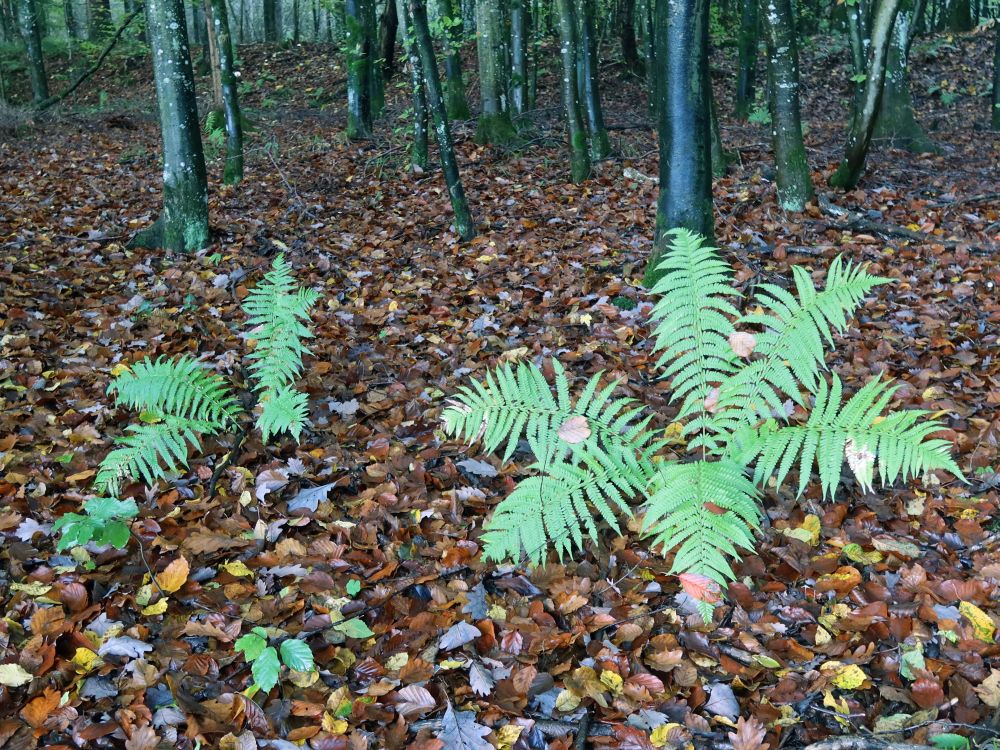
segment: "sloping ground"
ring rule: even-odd
[[[585,186],[568,185],[554,88],[544,85],[530,144],[511,153],[476,147],[460,123],[461,169],[482,235],[464,246],[449,229],[449,207],[438,173],[405,175],[405,141],[389,117],[373,143],[348,144],[341,138],[337,75],[320,48],[280,52],[246,49],[244,70],[265,81],[251,104],[259,130],[249,139],[247,181],[237,189],[212,186],[212,219],[219,241],[197,258],[127,252],[126,237],[154,217],[158,203],[157,125],[137,111],[52,114],[0,144],[0,405],[1,660],[36,675],[29,684],[0,691],[0,747],[188,747],[254,747],[306,741],[311,748],[441,748],[433,736],[448,702],[472,710],[497,747],[569,748],[568,736],[588,726],[594,747],[758,747],[761,724],[772,748],[801,746],[831,734],[898,730],[917,743],[942,730],[995,736],[1000,696],[998,502],[1000,211],[996,198],[997,135],[974,129],[986,116],[984,99],[967,94],[946,106],[927,84],[944,80],[958,92],[983,86],[989,42],[972,36],[918,52],[917,93],[921,114],[944,149],[942,155],[875,154],[860,190],[823,197],[854,213],[852,219],[817,209],[787,217],[775,208],[765,127],[724,122],[727,146],[739,151],[738,164],[716,185],[720,245],[728,249],[743,288],[787,277],[792,262],[822,272],[841,252],[898,281],[866,305],[829,363],[851,389],[881,373],[901,380],[900,404],[940,414],[971,486],[945,476],[867,496],[847,481],[833,501],[768,492],[768,527],[713,627],[700,626],[679,607],[668,563],[628,535],[582,561],[533,571],[483,565],[476,541],[484,516],[510,488],[519,470],[442,440],[438,418],[444,397],[497,361],[557,355],[580,381],[599,370],[627,379],[622,391],[660,410],[665,429],[672,413],[650,357],[644,309],[623,311],[612,298],[646,299],[637,285],[650,246],[655,186],[622,177],[623,167],[656,174],[655,142],[638,87],[609,78],[607,113],[622,160],[603,164]],[[279,250],[287,250],[301,280],[324,291],[305,386],[311,394],[313,428],[298,446],[248,441],[211,499],[207,481],[231,443],[214,441],[173,486],[137,495],[143,548],[98,553],[87,566],[54,552],[53,519],[78,507],[99,461],[131,416],[109,409],[104,392],[114,366],[150,355],[194,353],[241,382],[238,302]],[[847,82],[840,58],[817,46],[804,64],[809,151],[818,181],[833,169],[840,151]],[[269,698],[240,696],[252,678],[232,642],[256,624],[307,640],[321,669],[319,679],[293,675]],[[146,576],[183,557],[190,565],[186,580],[162,607]],[[140,73],[128,86],[99,79],[111,103],[152,95]],[[351,638],[330,626],[337,610],[366,622],[373,637]],[[880,235],[870,222],[930,233],[922,243]],[[737,714],[754,721],[729,738]]]

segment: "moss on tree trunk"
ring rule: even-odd
[[[35,0],[16,0],[19,27],[26,49],[29,75],[33,98],[35,102],[42,102],[50,97],[44,61],[38,15]]]
[[[477,48],[480,78],[481,112],[475,136],[476,142],[482,144],[507,144],[516,139],[516,132],[511,121],[506,94],[506,82],[503,72],[503,30],[500,0],[476,0]]]
[[[224,184],[237,184],[242,181],[244,168],[243,150],[242,116],[239,105],[237,81],[235,73],[230,28],[225,0],[211,0],[212,24],[213,36],[218,53],[219,77],[223,112],[225,117],[226,143],[226,155],[224,171]]]
[[[415,170],[426,171],[429,165],[428,148],[428,132],[427,127],[428,111],[423,79],[422,65],[414,39],[412,25],[406,0],[395,0],[396,11],[398,15],[398,27],[410,69],[413,110],[413,143],[411,149],[411,164]]]
[[[562,92],[567,121],[570,150],[571,178],[574,183],[584,182],[590,175],[590,158],[587,146],[587,136],[584,126],[579,97],[579,87],[577,83],[577,57],[580,53],[576,31],[577,27],[575,15],[574,0],[557,0],[558,20],[562,66]]]

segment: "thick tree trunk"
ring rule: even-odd
[[[29,74],[33,98],[35,102],[41,102],[49,97],[48,84],[44,61],[40,31],[35,0],[16,0],[20,31],[25,45],[28,61]]]
[[[413,144],[411,150],[411,164],[414,171],[423,172],[429,168],[428,147],[428,134],[427,125],[428,115],[422,68],[418,51],[413,38],[412,25],[407,6],[408,0],[396,0],[395,5],[397,13],[399,31],[410,68],[412,90],[413,114]]]
[[[511,142],[516,136],[509,114],[503,71],[504,48],[503,40],[502,8],[499,0],[476,0],[476,17],[477,45],[480,80],[481,108],[475,139],[479,144],[502,144]]]
[[[388,0],[379,22],[379,40],[381,52],[382,69],[383,81],[389,81],[396,73],[396,41],[399,23],[395,1]]]
[[[460,55],[464,36],[461,7],[457,0],[438,0],[437,10],[445,25],[445,32],[442,41],[444,49],[444,68],[445,72],[444,91],[445,103],[449,120],[465,120],[470,118],[471,114],[467,100]]]
[[[581,183],[590,176],[590,158],[588,152],[587,135],[584,127],[579,98],[579,88],[577,84],[577,56],[580,52],[576,32],[577,27],[573,0],[557,0],[557,5],[563,77],[562,90],[567,119],[570,146],[571,178],[574,183]]]
[[[367,39],[369,28],[367,21],[367,6],[373,0],[345,0],[345,23],[346,27],[345,46],[347,69],[347,137],[353,140],[370,139],[372,123],[371,83],[372,63],[370,56],[371,46]]]
[[[579,0],[579,8],[581,12],[579,27],[582,33],[577,53],[583,60],[582,94],[584,114],[590,139],[591,157],[596,161],[607,158],[612,151],[607,129],[604,122],[600,96],[598,38],[595,27],[595,0]]]
[[[887,140],[892,146],[918,153],[939,151],[934,143],[928,138],[915,117],[909,79],[908,55],[913,36],[914,0],[901,0],[900,7],[891,35],[886,66],[886,77],[874,134],[875,138]]]
[[[280,0],[263,0],[263,18],[264,42],[272,43],[280,41],[281,31],[281,23]]]
[[[995,35],[995,44],[993,68],[993,88],[991,100],[992,105],[991,110],[991,126],[993,130],[1000,131],[1000,24],[997,24]]]
[[[433,117],[441,162],[455,218],[456,231],[464,241],[471,240],[476,234],[460,178],[443,97],[433,46],[428,24],[424,0],[408,0],[412,19],[415,42],[418,48],[427,96],[428,106]]]
[[[668,241],[667,230],[684,227],[703,236],[711,243],[714,234],[712,202],[711,149],[708,61],[708,34],[709,12],[708,0],[672,0],[657,3],[655,27],[656,35],[656,61],[660,80],[656,86],[660,163],[654,252],[646,271],[645,282],[650,286],[661,276],[656,267]]]
[[[830,186],[851,190],[857,183],[861,176],[873,133],[883,91],[890,38],[901,0],[879,0],[871,27],[870,47],[863,93],[852,109],[852,116],[844,159],[829,181]]]
[[[203,156],[192,68],[184,15],[183,0],[146,0],[146,18],[159,110],[163,148],[163,210],[154,227],[141,233],[133,241],[133,245],[143,247],[159,247],[178,252],[195,251],[208,245],[209,237],[206,170]]]
[[[643,64],[639,54],[635,25],[635,0],[620,0],[618,8],[618,24],[621,43],[623,61],[627,69],[634,74],[643,75]]]
[[[738,56],[738,65],[734,112],[737,119],[746,121],[754,104],[756,91],[756,67],[758,52],[760,20],[758,0],[742,0],[741,23],[737,36]]]
[[[111,17],[110,0],[88,0],[88,11],[89,15],[88,24],[88,39],[92,41],[100,40],[111,32]]]
[[[226,157],[224,171],[224,184],[237,184],[243,180],[243,150],[242,117],[238,100],[238,89],[233,60],[233,48],[225,0],[211,0],[211,7],[213,38],[218,54],[218,69],[221,92],[222,106],[225,117],[226,141]]]
[[[74,41],[79,39],[79,32],[76,25],[76,18],[73,0],[64,0],[63,4],[64,12],[64,17],[68,38]]]
[[[801,212],[814,194],[802,135],[799,92],[799,73],[797,43],[790,0],[762,0],[764,21],[768,44],[768,61],[771,79],[770,106],[772,122],[772,140],[776,166],[778,202],[783,210]]]
[[[964,32],[971,31],[975,26],[976,19],[973,18],[970,0],[951,0],[949,8],[948,21],[949,30],[956,32]]]
[[[529,0],[511,0],[510,13],[511,41],[511,101],[512,109],[515,114],[522,114],[528,109],[528,78],[527,55],[529,30],[529,17],[527,5]]]

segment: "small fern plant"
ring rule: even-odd
[[[116,440],[119,446],[108,454],[101,463],[94,481],[96,491],[117,497],[126,481],[138,477],[150,485],[187,466],[189,448],[200,450],[200,436],[238,431],[245,412],[229,383],[193,357],[186,355],[173,359],[144,360],[118,374],[107,388],[117,404],[140,412],[140,422],[127,427],[128,434]],[[309,352],[304,342],[313,336],[306,324],[318,296],[317,291],[297,287],[288,263],[279,255],[264,278],[249,294],[243,304],[249,330],[247,336],[256,341],[248,369],[259,408],[255,422],[264,440],[286,431],[298,440],[308,417],[307,394],[294,387],[302,369],[302,357]]]
[[[825,378],[825,351],[872,288],[890,282],[838,257],[831,263],[824,290],[817,289],[805,269],[792,267],[796,296],[778,285],[761,284],[745,315],[737,309],[742,294],[732,287],[732,271],[719,252],[694,234],[678,228],[658,268],[663,274],[651,291],[659,297],[652,311],[653,341],[662,378],[669,378],[689,455],[670,461],[661,456],[664,443],[648,427],[651,417],[634,399],[614,397],[617,382],[601,386],[601,374],[594,375],[574,400],[566,370],[553,359],[554,388],[535,364],[504,365],[488,373],[484,381],[464,385],[441,413],[447,434],[472,442],[482,439],[486,453],[501,449],[506,463],[524,440],[534,458],[529,475],[499,504],[485,525],[482,540],[485,559],[543,564],[553,549],[561,559],[598,540],[598,517],[619,534],[619,516],[631,517],[638,497],[642,534],[673,557],[672,568],[706,620],[734,573],[729,560],[755,548],[754,535],[761,523],[760,494],[772,479],[778,487],[797,468],[799,495],[808,487],[815,463],[824,497],[834,495],[845,459],[863,487],[871,488],[876,471],[883,485],[941,468],[962,477],[945,440],[930,437],[942,427],[919,410],[885,412],[897,387],[876,377],[845,401],[842,382],[836,374]],[[805,421],[790,421],[792,403],[809,415]]]

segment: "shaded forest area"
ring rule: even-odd
[[[836,6],[797,4],[796,70],[768,64],[766,29],[752,42],[756,93],[737,101],[744,8],[705,6],[708,91],[689,112],[694,129],[664,142],[664,112],[682,108],[649,73],[652,12],[646,2],[597,3],[596,73],[608,153],[579,102],[585,64],[564,54],[585,24],[563,24],[568,0],[533,4],[524,79],[502,74],[493,114],[481,89],[483,19],[506,4],[481,1],[457,36],[433,7],[430,25],[447,100],[450,65],[462,70],[470,112],[444,118],[470,216],[456,219],[454,186],[440,168],[442,124],[426,114],[427,152],[412,149],[422,82],[418,50],[400,33],[381,115],[365,113],[348,3],[329,4],[228,4],[235,35],[230,83],[238,93],[240,177],[235,177],[224,61],[202,67],[204,8],[186,7],[207,181],[207,234],[185,252],[170,251],[163,140],[188,128],[165,126],[145,32],[151,7],[117,5],[90,30],[73,3],[80,40],[50,34],[41,45],[48,91],[40,95],[21,46],[3,47],[0,147],[0,748],[230,748],[564,750],[585,748],[860,749],[1000,747],[1000,366],[997,355],[1000,326],[1000,146],[990,87],[998,54],[995,6],[975,3],[961,32],[944,3],[930,3],[904,59],[920,138],[876,131],[855,184],[835,189],[873,67],[855,55]],[[845,463],[833,498],[817,482],[764,485],[756,549],[735,558],[728,587],[677,575],[671,550],[650,546],[635,519],[543,567],[484,560],[483,525],[532,463],[522,445],[509,463],[443,431],[445,402],[497,364],[535,362],[552,379],[557,358],[577,387],[599,372],[652,411],[662,456],[682,456],[689,444],[652,342],[650,259],[668,248],[662,230],[680,226],[712,235],[746,295],[771,283],[787,289],[795,267],[821,283],[838,255],[893,281],[870,292],[825,363],[852,394],[875,376],[895,379],[894,408],[928,410],[967,481],[940,470],[873,490]],[[205,435],[187,467],[151,484],[137,476],[115,495],[137,503],[123,543],[62,546],[56,522],[98,494],[91,485],[131,419],[156,425],[160,416],[118,406],[107,389],[144,358],[191,356],[238,385],[243,408],[254,410],[242,305],[280,257],[317,296],[298,390],[308,395],[308,416],[297,439],[242,430]],[[659,153],[686,140],[707,159],[686,177],[666,170]],[[805,159],[794,172],[794,139],[778,146],[774,119],[800,116]],[[689,191],[713,156],[726,156],[711,180],[708,222]],[[126,19],[130,22],[99,67],[65,100],[50,101],[92,67]],[[620,49],[621,6],[635,7],[633,50]],[[768,96],[768,79],[796,83],[795,104]],[[709,147],[713,106],[723,149]],[[510,35],[510,13],[488,22]],[[791,400],[786,420],[805,421]],[[671,199],[659,185],[681,180]],[[715,604],[706,623],[696,604]]]

